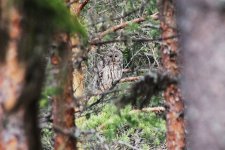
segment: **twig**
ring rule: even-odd
[[[159,12],[157,12],[153,14],[152,13],[151,18],[154,20],[159,20]]]
[[[88,95],[77,97],[76,96],[75,101],[79,101],[83,99],[88,99],[93,96],[97,96],[106,95],[112,93],[120,91],[118,90],[108,90],[104,92],[90,93],[86,94]]]
[[[109,150],[109,149],[108,145],[105,144],[105,140],[102,138],[101,137],[98,133],[96,133],[96,137],[99,139],[101,144],[103,144],[105,149],[108,150]]]
[[[166,110],[165,107],[159,107],[161,106],[157,107],[152,107],[140,109],[136,109],[131,111],[132,112],[148,112],[146,113],[151,112],[156,112],[154,113],[164,112]]]
[[[122,78],[120,81],[120,83],[126,82],[130,82],[139,80],[142,79],[140,78],[144,76],[134,76],[136,77],[130,77]]]
[[[122,19],[138,11],[140,9],[135,9],[129,12],[125,12],[124,15],[117,17],[113,18],[109,18],[110,22],[111,21]],[[88,25],[90,26],[94,26],[100,23],[103,23],[107,21],[108,20],[103,20],[90,24]]]
[[[95,102],[91,104],[88,108],[89,109],[95,105],[99,103],[103,100],[106,95],[107,94],[102,94],[100,98]],[[117,82],[116,80],[110,88],[109,91],[114,89],[119,82],[121,81],[119,80],[117,80]]]
[[[79,15],[81,11],[86,5],[89,1],[90,0],[84,0],[83,2],[79,4],[77,12],[77,15]]]
[[[134,150],[141,150],[129,144],[122,141],[118,141],[118,143],[126,146]]]
[[[129,68],[126,68],[122,70],[124,74],[125,73],[129,73],[138,71],[139,72],[148,72],[151,70],[149,68],[143,69],[145,68],[141,69],[140,67],[137,67],[133,69]]]
[[[118,39],[114,40],[102,41],[90,41],[89,44],[92,45],[99,46],[101,45],[114,43],[121,42],[129,42],[127,41],[136,42],[150,42],[161,41],[177,38],[178,36],[179,35],[175,35],[165,38],[160,38],[162,37],[150,39],[148,38],[143,38],[127,39]]]
[[[146,17],[144,16],[142,17],[133,19],[133,20],[125,22],[122,22],[121,24],[111,27],[108,29],[107,29],[104,31],[98,34],[97,37],[92,40],[93,41],[97,41],[101,39],[106,35],[112,32],[114,32],[120,29],[122,29],[132,23],[140,23],[146,20]],[[158,12],[153,14],[149,17],[155,20],[159,19],[158,18]]]
[[[141,18],[136,18],[130,21],[124,22],[118,25],[111,27],[108,29],[98,34],[96,38],[93,38],[95,39],[91,41],[97,41],[101,39],[106,35],[112,32],[114,32],[118,30],[123,28],[132,23],[139,23],[145,21],[145,17],[139,17]]]
[[[92,129],[87,131],[83,131],[77,128],[66,129],[55,125],[53,125],[53,129],[57,132],[70,137],[74,139],[78,138],[81,134],[85,135],[89,134],[93,134],[97,132],[96,131]]]
[[[129,12],[125,12],[124,15],[110,19],[112,21],[122,19],[132,14],[133,13],[137,12],[139,9],[140,8],[136,9],[135,9]]]

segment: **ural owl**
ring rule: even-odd
[[[123,57],[122,52],[118,50],[110,50],[112,51],[105,52],[103,55],[103,56],[99,62],[97,63],[96,74],[95,80],[97,85],[96,87],[102,91],[104,91],[108,89],[112,86],[114,82],[122,78],[122,77]]]

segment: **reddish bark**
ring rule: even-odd
[[[67,75],[68,78],[64,86],[64,91],[62,95],[57,97],[54,97],[53,100],[54,105],[53,106],[53,124],[64,129],[70,129],[74,128],[75,124],[74,123],[75,120],[74,115],[74,109],[71,104],[72,102],[73,104],[72,89],[71,81],[68,80],[73,78],[70,75],[70,79]],[[76,148],[76,139],[74,139],[68,136],[61,133],[56,133],[55,140],[55,149],[58,150],[64,149],[67,150],[75,150]]]
[[[37,119],[37,101],[40,97],[42,81],[43,81],[44,71],[42,70],[41,59],[40,55],[30,55],[34,48],[34,47],[39,46],[41,50],[47,48],[43,42],[37,43],[36,35],[30,27],[35,30],[38,27],[31,23],[30,19],[27,14],[26,10],[23,9],[23,4],[25,5],[28,1],[20,1],[20,3],[15,3],[7,1],[0,1],[1,5],[0,12],[1,16],[0,25],[0,31],[1,35],[0,40],[4,39],[4,44],[1,40],[0,44],[1,50],[0,54],[2,59],[0,62],[0,149],[3,150],[7,149],[14,150],[23,150],[30,149],[39,150],[41,147]],[[24,28],[21,23],[22,21],[22,16],[27,21],[26,24],[30,28]],[[27,43],[28,38],[34,41],[32,43]],[[48,40],[48,36],[44,36],[43,40]],[[24,56],[30,56],[28,57],[22,57]],[[40,24],[40,29],[42,29]]]
[[[59,45],[67,45],[65,46],[58,46],[62,48],[63,49],[58,49],[58,51],[64,51],[65,56],[55,55],[57,54],[53,55],[52,56],[51,60],[58,60],[56,61],[52,61],[53,68],[55,71],[54,77],[56,80],[57,84],[55,88],[59,90],[57,94],[53,99],[53,122],[54,126],[64,129],[73,129],[75,126],[75,121],[73,103],[74,105],[73,98],[72,77],[72,64],[70,56],[71,52],[70,47],[69,49],[67,42],[68,44],[68,36],[66,40],[67,41],[63,41],[61,38],[57,39],[62,41],[58,41]],[[72,138],[67,135],[57,132],[56,131],[55,140],[55,144],[54,146],[56,150],[62,150],[60,149],[71,150],[75,150],[76,148],[76,139]]]
[[[184,105],[182,99],[180,90],[177,86],[176,84],[172,84],[168,86],[164,92],[164,96],[168,110],[167,108],[166,120],[167,118],[167,132],[166,136],[167,148],[170,150],[180,150],[185,148],[185,141],[184,120],[183,116],[184,110]],[[160,7],[160,20],[161,20],[160,24],[162,31],[162,38],[173,36],[178,34],[177,33],[175,15],[175,10],[174,5],[172,0],[171,1],[165,0],[161,0]],[[177,39],[168,39],[164,41],[162,48],[162,62],[164,69],[172,75],[175,76],[179,75],[180,70],[177,61],[177,56],[179,55],[177,43]]]
[[[9,34],[9,41],[7,41],[7,46],[5,50],[6,51],[5,56],[5,62],[0,64],[0,123],[0,150],[9,149],[15,150],[18,149],[24,150],[28,149],[27,137],[25,133],[24,126],[25,126],[23,121],[24,119],[24,110],[22,109],[18,110],[17,112],[7,116],[7,112],[12,110],[15,106],[21,93],[23,86],[25,82],[25,66],[19,61],[17,56],[18,54],[18,43],[21,36],[21,28],[19,24],[21,18],[21,14],[13,6],[6,11],[10,14],[6,17],[8,17],[9,25],[10,26],[8,36]]]
[[[82,69],[73,68],[74,64],[80,66],[79,60],[83,52],[79,47],[80,43],[79,37],[75,35],[71,37],[67,36],[67,38],[61,38],[65,39],[57,42],[64,44],[66,43],[68,47],[63,47],[65,48],[58,51],[64,51],[66,57],[55,55],[51,59],[54,66],[56,70],[60,70],[59,74],[54,75],[58,82],[58,88],[61,87],[63,92],[54,98],[53,102],[53,122],[54,126],[63,130],[67,130],[73,132],[71,130],[75,129],[75,119],[74,112],[75,114],[74,105],[74,96],[82,96],[83,92],[83,79],[84,81]],[[58,150],[64,149],[67,150],[77,150],[77,143],[76,139],[61,132],[56,132],[55,141],[55,149]],[[65,0],[65,2],[70,3],[70,11],[73,16],[78,16],[80,12],[83,8],[83,7],[89,2],[85,0],[81,5],[78,0]],[[72,48],[69,44],[70,43],[77,46],[76,48]],[[64,75],[66,70],[66,76]]]
[[[80,2],[77,12],[76,13],[79,17],[79,15],[82,10],[87,4],[89,1],[90,0],[84,0],[81,4]]]

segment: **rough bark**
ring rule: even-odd
[[[225,87],[225,72],[224,68],[225,62],[225,53],[224,49],[225,47],[224,6],[224,1],[204,0],[183,0],[177,1],[178,15],[178,24],[181,32],[182,60],[183,65],[182,74],[182,82],[181,86],[184,93],[185,101],[187,105],[187,113],[188,137],[188,148],[195,150],[203,149],[206,150],[222,150],[225,146],[225,140],[224,136],[225,130],[224,125],[225,127],[225,101],[224,103],[225,93],[224,91]]]
[[[183,116],[184,110],[184,105],[182,99],[180,90],[177,85],[178,84],[170,84],[166,89],[163,94],[164,96],[167,108],[166,118],[167,126],[166,140],[167,144],[167,148],[170,150],[181,150],[185,148],[185,139],[184,120]],[[160,7],[160,24],[162,32],[162,38],[170,37],[173,36],[177,35],[177,29],[176,25],[175,14],[174,1],[172,0],[161,0],[159,5]],[[162,63],[165,70],[167,72],[173,76],[178,76],[180,72],[180,67],[179,69],[177,57],[179,54],[177,43],[177,39],[173,38],[174,39],[168,39],[164,41],[162,47],[161,46],[162,52]]]
[[[61,55],[61,56],[58,55],[52,56],[52,60],[58,60],[53,62],[52,62],[55,70],[61,70],[55,74],[55,78],[58,82],[57,84],[57,88],[63,85],[63,89],[60,89],[64,92],[60,92],[54,99],[53,102],[53,121],[54,127],[64,130],[70,130],[72,134],[75,130],[75,120],[74,111],[75,113],[74,104],[74,97],[80,97],[83,95],[84,85],[84,74],[81,65],[83,51],[81,51],[80,46],[79,34],[74,34],[74,36],[69,37],[69,35],[65,36],[57,41],[58,44],[66,46],[67,47],[58,46],[62,48],[57,51],[64,51],[66,56]],[[60,132],[56,132],[55,139],[55,149],[58,150],[64,149],[67,150],[77,150],[77,140],[70,136],[64,134]],[[70,3],[70,12],[74,15],[73,13],[79,13],[81,10],[80,5],[78,0],[67,0],[64,2]],[[60,34],[56,36],[60,39]],[[71,45],[75,45],[75,48],[71,47]]]
[[[43,32],[46,28],[45,23],[41,23],[37,26],[38,20],[34,20],[31,18],[37,17],[35,13],[31,14],[29,9],[25,7],[35,1],[29,1],[23,0],[19,2],[11,1],[0,1],[0,41],[1,55],[0,68],[0,149],[6,149],[15,150],[19,149],[23,150],[30,149],[38,150],[41,148],[37,117],[37,103],[40,95],[44,73],[44,69],[42,59],[42,51],[47,48],[47,42],[49,38],[49,32]],[[30,6],[36,11],[40,11],[38,7],[33,8],[35,5]]]
[[[85,64],[84,66],[83,59],[84,59],[87,52],[86,53],[85,49],[82,49],[81,46],[82,45],[81,40],[79,36],[75,34],[71,36],[71,40],[70,40],[73,47],[72,46],[72,51],[73,59],[72,57],[73,65],[73,84],[74,96],[75,98],[80,97],[82,97],[84,94],[84,84],[85,70],[84,72]],[[78,17],[81,11],[88,2],[88,1],[85,0],[84,2],[80,4],[79,1],[73,1],[73,2],[70,7],[71,14]],[[82,103],[82,100],[76,102],[76,105],[77,103],[76,109],[81,109],[77,107],[84,105]],[[71,1],[73,0],[69,0]]]
[[[75,125],[74,120],[75,122],[73,103],[73,98],[72,77],[72,67],[71,54],[71,50],[69,46],[69,39],[68,35],[65,34],[61,36],[61,37],[60,39],[60,35],[57,35],[58,39],[57,44],[58,42],[58,48],[59,46],[58,52],[51,56],[52,69],[54,73],[54,76],[56,84],[55,87],[57,92],[58,92],[56,96],[53,97],[53,128],[69,129],[73,133],[72,129],[75,129]],[[60,149],[69,150],[75,150],[76,148],[76,139],[75,139],[64,134],[59,132],[56,132],[54,149],[57,150],[62,150]],[[62,55],[57,55],[57,54],[61,54]]]

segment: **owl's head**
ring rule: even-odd
[[[119,50],[110,50],[112,51],[108,51],[104,56],[105,63],[106,62],[110,64],[115,64],[122,63],[123,59],[122,52]]]

